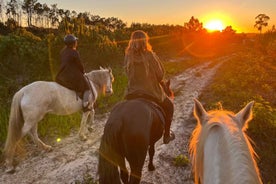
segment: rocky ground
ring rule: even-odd
[[[96,181],[98,177],[97,172],[98,156],[97,152],[104,126],[109,114],[108,114],[96,115],[95,119],[94,130],[89,134],[89,138],[85,143],[79,140],[77,133],[73,133],[69,136],[54,144],[52,152],[42,152],[36,149],[32,144],[27,146],[29,156],[20,162],[17,166],[15,174],[6,174],[1,166],[0,175],[0,184],[68,184],[82,182],[84,178],[92,178]],[[193,177],[190,164],[187,166],[176,166],[173,161],[177,156],[182,155],[189,157],[188,152],[188,144],[191,133],[195,125],[195,121],[192,117],[193,103],[193,99],[198,97],[204,88],[211,80],[217,69],[226,58],[221,58],[220,62],[208,61],[195,67],[188,69],[172,79],[172,88],[176,94],[174,103],[175,107],[174,117],[171,128],[175,133],[176,139],[167,145],[162,144],[161,140],[157,141],[154,162],[156,170],[151,172],[147,171],[147,160],[146,160],[141,183],[146,184],[188,184],[193,183]]]

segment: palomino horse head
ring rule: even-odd
[[[221,110],[217,110],[206,112],[200,102],[195,99],[194,111],[194,115],[198,121],[197,126],[193,132],[190,144],[190,151],[192,159],[193,168],[195,173],[195,183],[209,184],[218,183],[232,184],[237,183],[247,183],[258,184],[262,183],[257,165],[255,159],[256,155],[245,132],[248,123],[252,118],[252,109],[254,102],[248,103],[241,111],[236,114],[228,111]]]

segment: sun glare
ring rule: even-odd
[[[218,20],[211,20],[207,22],[206,23],[204,26],[207,30],[211,32],[216,31],[222,31],[225,27],[222,21]]]

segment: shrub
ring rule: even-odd
[[[179,155],[174,158],[174,164],[175,166],[184,167],[188,165],[189,164],[189,160],[188,157],[182,154]]]

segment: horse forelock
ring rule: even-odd
[[[199,183],[199,177],[202,183],[203,182],[204,164],[204,158],[208,160],[208,157],[215,157],[215,155],[204,155],[205,148],[204,146],[207,141],[209,134],[217,133],[219,138],[220,148],[226,154],[220,154],[223,160],[220,164],[225,165],[220,167],[227,168],[225,169],[220,168],[220,172],[226,172],[220,179],[223,181],[228,181],[234,183],[241,183],[250,181],[254,181],[258,183],[261,183],[259,172],[255,159],[256,158],[256,154],[251,144],[248,136],[240,129],[233,113],[228,111],[212,111],[208,113],[208,118],[205,123],[198,123],[195,129],[192,134],[192,138],[190,142],[190,151],[192,162],[193,167],[195,174],[195,183]],[[211,173],[214,171],[209,171],[207,172]],[[226,176],[228,178],[222,178]]]

